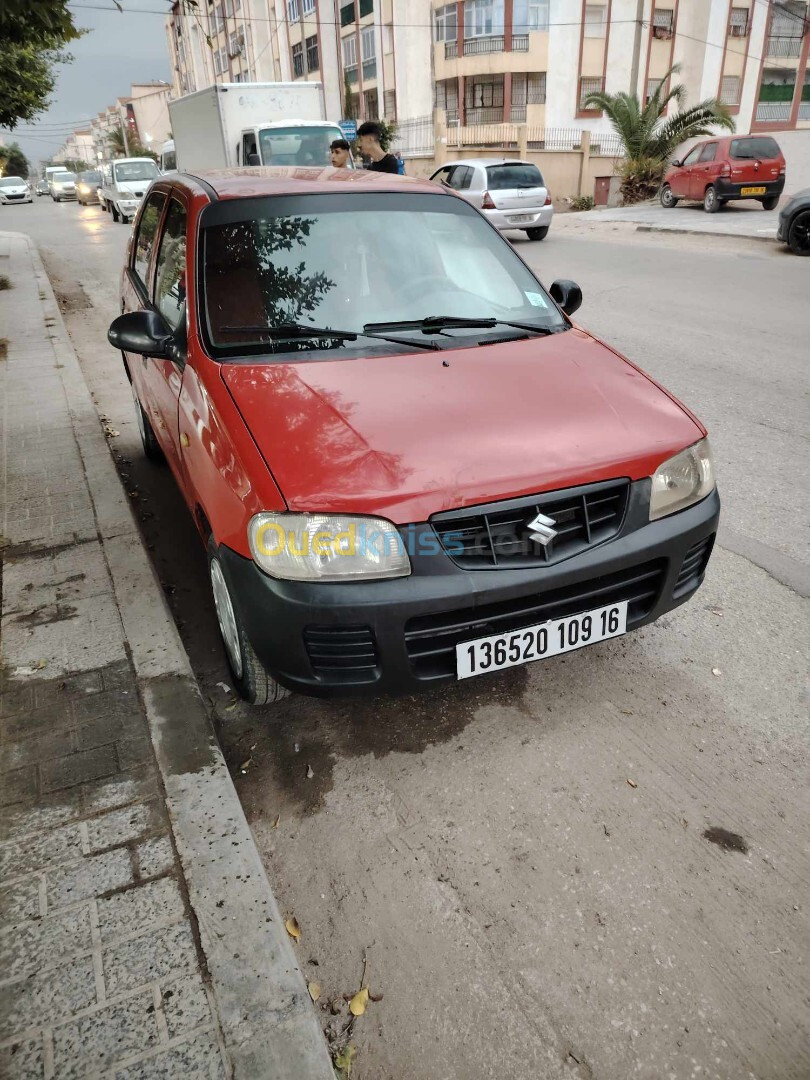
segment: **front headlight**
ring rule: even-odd
[[[263,512],[253,516],[248,526],[248,542],[254,562],[272,577],[288,580],[326,581],[367,580],[402,577],[411,574],[410,561],[400,534],[392,523],[380,518],[343,515]]]
[[[714,468],[708,439],[704,438],[666,461],[653,473],[650,503],[650,520],[654,520],[679,511],[701,500],[715,488]]]

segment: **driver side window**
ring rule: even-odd
[[[702,146],[697,146],[684,158],[683,163],[684,166],[695,164],[699,158],[702,150]]]
[[[148,289],[149,266],[151,259],[156,235],[166,197],[163,192],[153,192],[147,200],[140,218],[134,250],[133,269],[144,289]]]

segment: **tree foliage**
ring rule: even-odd
[[[55,82],[55,65],[72,59],[61,50],[65,44],[80,37],[83,32],[75,27],[72,14],[68,9],[68,0],[2,0],[0,6],[0,126],[13,129],[19,121],[31,121],[48,106]]]
[[[30,173],[30,168],[28,160],[16,141],[8,146],[0,146],[0,174],[7,176],[17,176],[27,179]]]
[[[585,108],[597,108],[605,112],[623,144],[624,156],[620,169],[622,178],[621,191],[624,202],[633,202],[652,196],[659,187],[666,165],[679,145],[689,139],[710,134],[718,127],[734,132],[734,122],[727,109],[714,97],[680,110],[686,96],[686,89],[681,83],[665,90],[671,76],[681,69],[675,64],[660,81],[647,104],[642,107],[637,94],[599,92],[588,95],[584,103]],[[673,101],[680,109],[668,116],[667,109]]]
[[[150,149],[146,148],[134,134],[129,132],[125,143],[123,130],[119,127],[112,130],[107,137],[107,148],[111,157],[149,157],[157,161],[159,156]]]

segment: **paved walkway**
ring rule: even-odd
[[[666,209],[656,202],[623,207],[557,215],[553,227],[578,230],[608,223],[622,223],[635,224],[642,229],[737,237],[776,241],[779,210],[765,211],[760,204],[731,203],[715,214],[707,214],[699,203],[681,204],[674,208]]]
[[[305,984],[157,583],[147,560],[39,257],[26,237],[0,233],[0,272],[13,286],[0,294],[0,426],[3,663],[0,681],[0,1075],[8,1078],[249,1076],[305,1080],[333,1075]]]

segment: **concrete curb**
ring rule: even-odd
[[[635,231],[642,232],[654,232],[705,237],[715,237],[757,241],[758,242],[775,243],[779,242],[775,236],[758,236],[729,232],[707,232],[677,227],[662,226],[646,224],[638,224]]]
[[[233,1076],[272,1080],[333,1080],[334,1072],[305,981],[184,650],[117,473],[73,347],[37,248],[27,236],[16,234],[29,245],[43,307],[62,360],[60,372],[95,511],[99,533],[136,674],[163,783],[172,828],[213,989]]]

